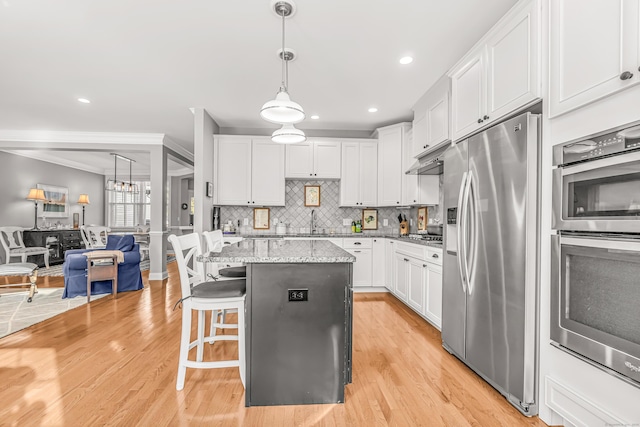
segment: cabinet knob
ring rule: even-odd
[[[482,123],[483,121],[480,117],[477,122],[478,123]]]
[[[414,198],[413,202],[416,203],[417,202]]]
[[[399,200],[398,202],[397,200],[397,204],[400,204]]]
[[[405,258],[404,259],[405,262],[409,262],[409,259]]]
[[[310,176],[312,176],[314,175],[310,173]]]
[[[488,120],[490,117],[488,115],[484,115],[483,119],[486,120]]]
[[[439,255],[438,254],[434,254],[433,253],[432,258],[437,258],[435,259],[439,258]]]
[[[361,245],[361,242],[354,242],[354,245]]]
[[[317,176],[317,174],[314,174],[314,176]]]
[[[422,267],[425,268],[427,267],[427,264],[423,264]]]
[[[620,79],[623,80],[627,80],[632,78],[634,74],[628,71],[624,71],[620,76]]]

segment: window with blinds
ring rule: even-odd
[[[113,228],[134,227],[141,225],[147,225],[150,221],[150,214],[151,210],[150,201],[150,182],[146,181],[137,181],[133,183],[138,185],[139,193],[118,192],[114,191],[107,191],[107,222],[108,226]]]

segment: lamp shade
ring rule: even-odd
[[[305,119],[305,113],[301,106],[297,103],[290,100],[290,96],[285,90],[281,89],[274,100],[269,101],[264,104],[260,112],[261,117],[265,120],[273,123],[284,124],[291,124],[298,123]]]
[[[46,200],[43,189],[31,188],[29,191],[28,196],[25,198],[28,200],[40,201],[44,201]]]
[[[82,205],[86,205],[90,204],[89,197],[87,194],[80,194],[79,198],[77,203]]]
[[[303,131],[294,127],[292,124],[285,124],[281,128],[274,131],[271,138],[273,142],[285,144],[291,144],[303,142],[307,139]]]

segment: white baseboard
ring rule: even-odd
[[[150,273],[149,276],[149,281],[161,281],[167,279],[169,275],[168,276],[168,271],[164,271],[161,273]]]
[[[382,293],[389,292],[389,291],[386,287],[372,286],[354,286],[353,288],[353,292],[356,293]]]

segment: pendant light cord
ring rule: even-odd
[[[281,7],[282,17],[282,50],[281,54],[282,62],[282,85],[285,92],[288,91],[288,69],[286,72],[285,69],[289,67],[285,67],[286,60],[285,59],[285,9]],[[284,79],[286,74],[286,80]]]

